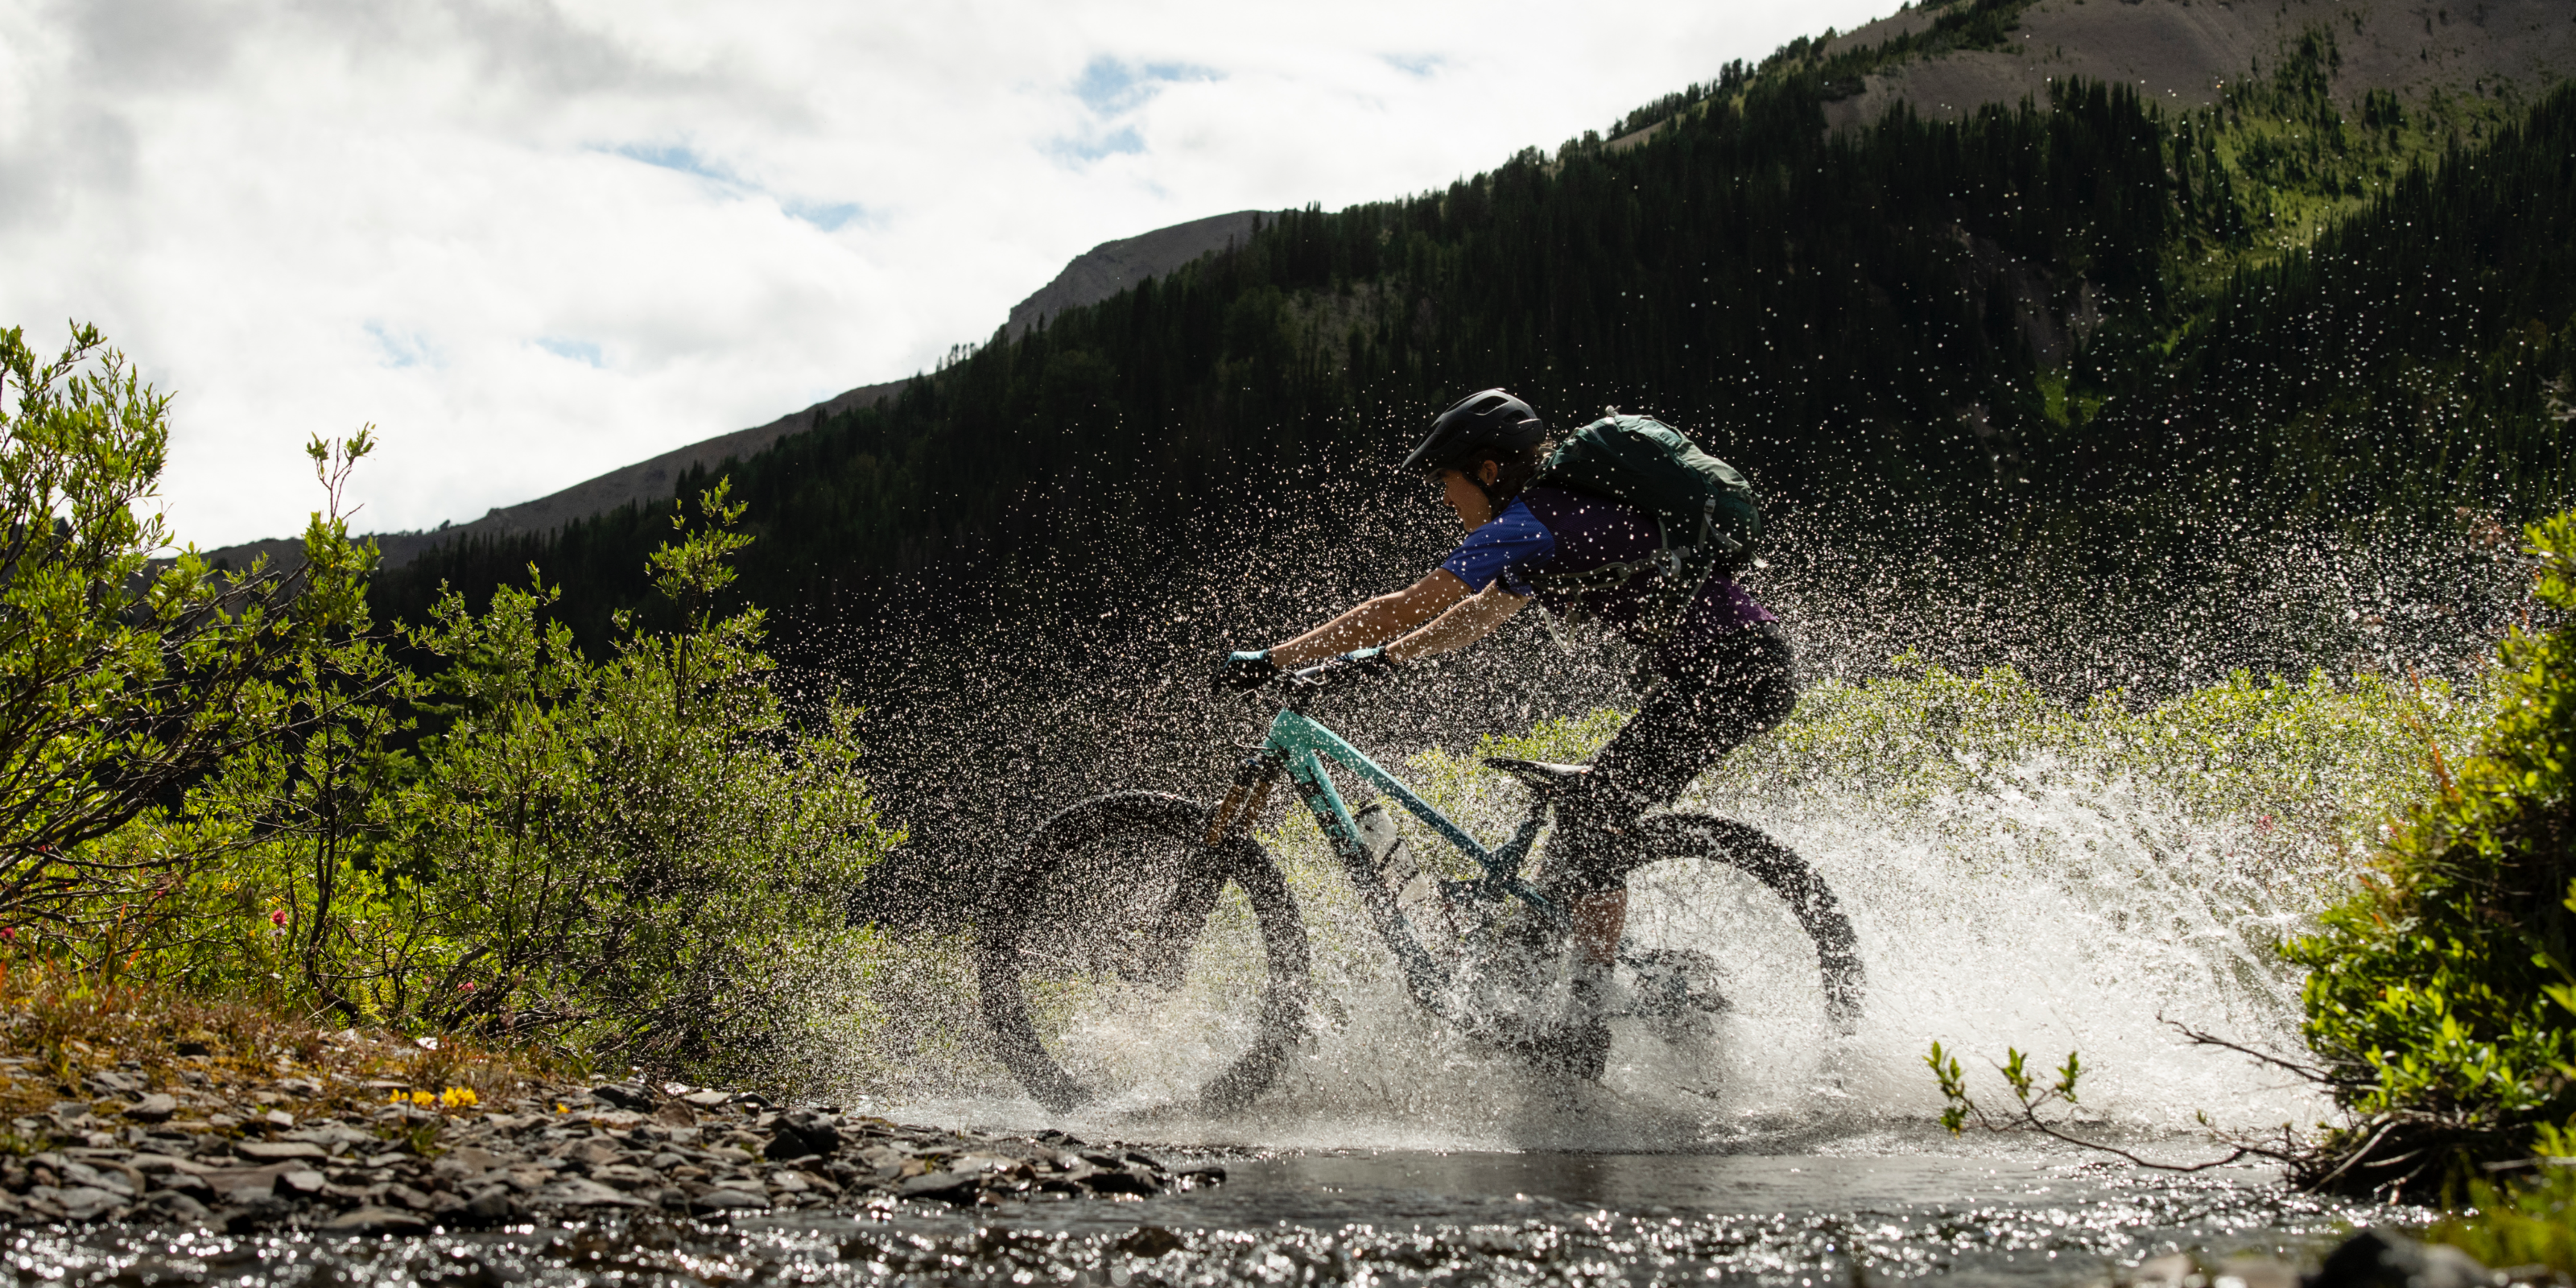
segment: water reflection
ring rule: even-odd
[[[857,1216],[768,1218],[726,1226],[655,1218],[403,1240],[185,1234],[145,1229],[18,1233],[10,1243],[10,1266],[21,1284],[232,1285],[413,1284],[457,1288],[526,1283],[1083,1283],[1087,1284],[1557,1282],[1830,1284],[1937,1277],[1965,1283],[2060,1284],[2096,1277],[2112,1266],[2182,1247],[2295,1255],[2353,1224],[2419,1215],[2290,1195],[2252,1168],[2192,1177],[2162,1176],[2061,1158],[1444,1154],[1394,1151],[1236,1156],[1226,1187],[1134,1203],[1065,1203],[959,1213],[917,1206],[876,1208]]]

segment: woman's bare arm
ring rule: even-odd
[[[1368,600],[1317,628],[1270,650],[1271,661],[1283,669],[1302,667],[1345,652],[1391,641],[1435,617],[1470,594],[1464,582],[1445,568],[1436,568],[1409,588]]]
[[[1402,662],[1456,651],[1486,636],[1531,602],[1530,598],[1506,592],[1499,578],[1480,593],[1453,604],[1429,624],[1387,646],[1388,655]]]

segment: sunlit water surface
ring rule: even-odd
[[[1845,1142],[1846,1152],[1760,1155],[1513,1154],[1343,1151],[1229,1156],[1227,1185],[1148,1201],[1043,1204],[959,1213],[924,1206],[882,1207],[856,1217],[759,1218],[724,1226],[661,1219],[410,1239],[326,1239],[289,1235],[238,1237],[132,1229],[18,1235],[9,1254],[20,1284],[384,1284],[845,1282],[1102,1283],[1523,1282],[1851,1284],[1880,1279],[2040,1285],[2100,1280],[2143,1258],[2186,1247],[2300,1257],[2352,1224],[2422,1215],[2293,1197],[2253,1170],[2164,1177],[2024,1148],[1983,1155],[1897,1135]]]

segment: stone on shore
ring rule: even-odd
[[[122,1108],[63,1100],[42,1117],[18,1117],[13,1130],[42,1148],[25,1155],[0,1155],[0,1224],[137,1220],[202,1225],[240,1234],[281,1227],[380,1236],[659,1209],[721,1221],[732,1214],[876,1208],[907,1202],[972,1206],[1007,1202],[1118,1201],[1217,1183],[1222,1169],[1172,1166],[1148,1155],[1048,1131],[1028,1136],[907,1126],[821,1104],[780,1108],[756,1094],[617,1081],[588,1087],[533,1083],[472,1097],[444,1087],[436,1098],[389,1080],[301,1076],[220,1088],[200,1073],[204,1059],[183,1057],[176,1075],[129,1066],[87,1075],[81,1085]]]

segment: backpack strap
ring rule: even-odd
[[[1527,574],[1527,581],[1536,589],[1569,594],[1618,589],[1638,577],[1663,572],[1663,562],[1660,556],[1649,556],[1644,558],[1605,565],[1578,573],[1556,574],[1537,572]]]
[[[1660,517],[1656,521],[1661,548],[1654,554],[1571,574],[1531,573],[1527,578],[1533,588],[1568,595],[1620,589],[1641,576],[1659,577],[1663,586],[1636,623],[1636,644],[1645,649],[1660,648],[1677,624],[1682,612],[1715,572],[1716,561],[1709,559],[1715,503],[1713,499],[1704,506],[1699,541],[1690,546],[1674,547]]]

